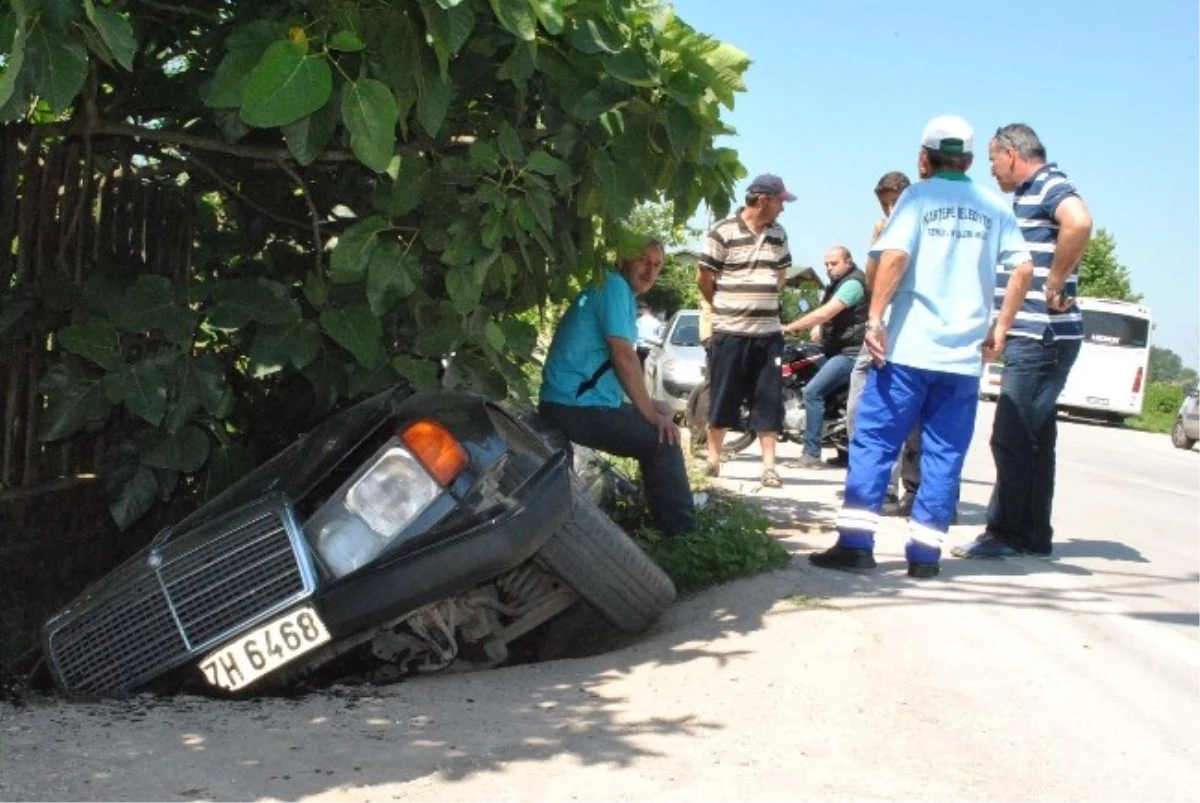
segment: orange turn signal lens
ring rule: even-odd
[[[449,486],[466,466],[468,459],[465,449],[444,426],[432,420],[422,419],[412,424],[401,432],[401,440],[417,458],[428,472],[443,486]]]

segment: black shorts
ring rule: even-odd
[[[722,429],[738,427],[741,408],[744,403],[750,409],[749,428],[756,432],[780,432],[783,420],[781,366],[784,341],[782,334],[755,337],[715,332],[711,341],[709,426]]]

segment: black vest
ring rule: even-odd
[[[866,290],[866,278],[864,273],[856,267],[826,288],[822,304],[828,303],[844,283],[855,280],[861,283],[864,290],[863,300],[857,305],[844,309],[821,327],[822,342],[825,354],[829,356],[840,354],[857,354],[861,349],[864,340],[869,310],[869,295]]]

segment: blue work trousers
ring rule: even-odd
[[[859,406],[855,431],[851,444],[843,507],[838,517],[838,545],[851,548],[872,549],[891,469],[914,424],[921,421],[921,480],[911,513],[911,534],[905,553],[911,562],[936,562],[940,556],[941,544],[954,516],[963,464],[973,433],[978,403],[979,377],[928,370],[891,363],[870,372]]]

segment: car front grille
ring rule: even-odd
[[[107,589],[85,601],[50,632],[48,640],[50,658],[66,691],[89,693],[124,692],[181,663],[229,633],[277,612],[311,593],[315,582],[306,557],[299,548],[300,535],[283,502],[277,498],[251,505],[144,552],[113,575]]]

